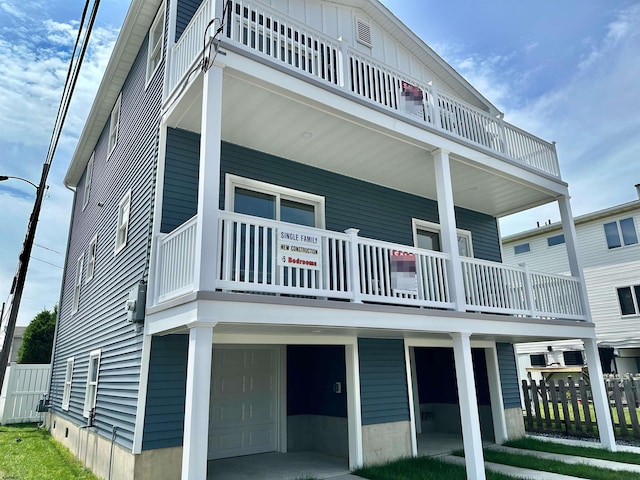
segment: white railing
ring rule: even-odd
[[[556,152],[554,144],[547,142],[505,122],[505,134],[506,148],[505,155],[513,159],[532,167],[558,177],[560,176],[559,166]]]
[[[170,233],[161,235],[158,241],[158,259],[156,293],[159,302],[190,292],[194,290],[196,231],[197,218],[195,216]]]
[[[273,294],[413,306],[448,309],[454,309],[452,287],[447,271],[451,261],[448,254],[359,237],[355,229],[342,233],[290,224],[221,210],[219,214],[218,239],[218,270],[215,288],[228,292]],[[531,272],[524,266],[512,266],[463,256],[461,263],[464,287],[465,309],[469,311],[543,318],[586,319],[581,300],[580,282],[574,277]],[[154,302],[158,304],[194,290],[196,230],[196,216],[174,231],[158,238],[157,279]],[[295,243],[294,238],[303,238],[306,244]],[[306,251],[310,256],[300,257],[300,251]]]

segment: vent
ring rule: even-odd
[[[371,28],[369,23],[362,19],[356,17],[356,25],[357,41],[362,44],[368,47],[372,47],[371,38]]]

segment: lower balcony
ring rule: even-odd
[[[581,301],[581,283],[574,277],[533,272],[525,268],[461,256],[460,265],[453,265],[449,254],[359,237],[356,229],[341,233],[228,212],[219,211],[216,289],[227,292],[291,296],[337,301],[399,305],[429,309],[455,309],[451,270],[461,268],[464,287],[464,310],[534,318],[587,320]],[[158,236],[156,247],[156,274],[152,289],[152,305],[157,305],[195,291],[197,217],[193,217],[172,232]]]

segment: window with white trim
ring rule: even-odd
[[[84,255],[81,255],[78,259],[76,265],[75,279],[74,286],[72,304],[72,313],[75,313],[78,309],[79,305],[81,285],[83,265]]]
[[[118,211],[115,246],[115,252],[117,253],[126,246],[127,240],[130,217],[131,201],[131,191],[129,191],[119,203]]]
[[[636,286],[618,287],[617,291],[621,314],[622,316],[633,315],[640,315],[640,285],[634,285]]]
[[[226,178],[226,204],[231,211],[244,214],[312,227],[324,228],[324,197],[271,184],[228,174]]]
[[[83,415],[86,419],[89,417],[91,410],[95,408],[97,396],[99,374],[99,370],[101,354],[101,350],[95,350],[90,353],[88,367],[86,389]]]
[[[417,248],[436,251],[442,251],[440,236],[441,228],[439,224],[413,218],[412,221],[414,244]],[[473,257],[471,232],[466,230],[457,229],[457,239],[459,254],[466,257]]]
[[[525,243],[523,244],[515,245],[514,248],[514,254],[516,255],[530,252],[530,245],[529,243]]]
[[[154,75],[158,68],[162,60],[163,46],[164,14],[164,9],[162,4],[148,34],[148,50],[146,76],[146,82],[148,83]]]
[[[64,410],[68,410],[69,408],[72,382],[74,363],[74,358],[72,357],[67,359],[66,364],[65,376],[64,385],[61,408]]]
[[[546,356],[545,354],[530,354],[530,362],[532,367],[543,367],[547,365],[547,361]]]
[[[634,220],[632,217],[627,218],[607,223],[603,225],[607,243],[609,249],[617,248],[634,244],[638,244],[638,236]]]
[[[91,241],[89,245],[88,251],[87,262],[87,268],[85,282],[86,283],[93,278],[95,270],[96,259],[97,253],[97,234]]]
[[[108,155],[110,155],[114,149],[118,141],[119,127],[121,108],[121,98],[122,94],[120,94],[117,99],[111,113],[110,118],[109,132],[108,143]]]
[[[83,203],[83,209],[86,207],[89,201],[92,179],[92,175],[94,163],[94,154],[93,152],[87,164],[86,171],[84,188]]]
[[[561,234],[550,237],[547,238],[547,243],[549,247],[555,246],[558,245],[563,244],[565,243],[565,239],[564,234]]]

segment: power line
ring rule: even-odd
[[[34,242],[34,246],[41,248],[45,250],[50,251],[59,255],[63,257],[65,256],[64,254],[60,252],[50,248],[44,246]]]
[[[31,255],[31,259],[36,260],[41,262],[55,267],[61,269],[63,269],[63,267],[49,262],[39,258],[32,256]]]

